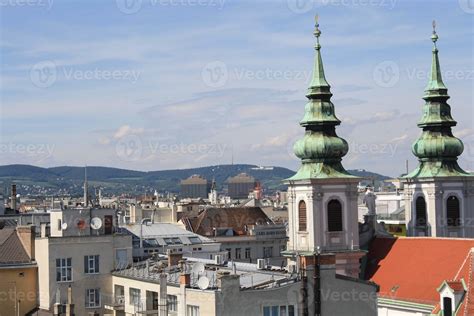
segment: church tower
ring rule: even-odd
[[[365,254],[359,250],[358,211],[358,193],[357,186],[360,179],[348,173],[342,165],[341,161],[348,151],[348,143],[336,134],[336,127],[342,122],[335,116],[335,108],[331,100],[332,94],[325,76],[321,54],[321,47],[319,40],[321,33],[317,20],[314,34],[316,38],[314,69],[312,79],[307,94],[308,102],[305,107],[305,112],[300,124],[306,130],[303,138],[297,141],[294,146],[294,151],[297,157],[301,159],[302,165],[294,176],[285,181],[288,185],[289,235],[289,241],[284,255],[289,257],[289,264],[297,266],[318,254],[330,253],[335,254],[337,273],[357,277],[360,269],[359,259]]]
[[[433,22],[433,33],[431,37],[433,42],[431,75],[423,98],[425,102],[422,117],[418,124],[422,131],[421,135],[413,145],[412,151],[419,161],[419,166],[414,171],[403,177],[405,192],[405,210],[408,236],[456,237],[474,237],[474,226],[469,224],[466,220],[474,218],[474,177],[459,166],[457,161],[464,149],[462,141],[452,135],[452,129],[457,123],[451,115],[451,108],[447,102],[450,97],[442,78],[437,46],[438,36],[435,29],[435,22]]]

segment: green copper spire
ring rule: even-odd
[[[412,151],[418,158],[420,163],[417,169],[405,177],[410,178],[433,177],[454,176],[465,176],[470,174],[459,167],[457,160],[464,150],[463,144],[461,140],[453,136],[451,128],[458,123],[451,117],[451,109],[447,101],[449,98],[448,91],[442,79],[437,44],[438,36],[435,29],[436,25],[433,21],[433,34],[431,38],[434,44],[430,79],[423,98],[426,102],[423,108],[423,115],[418,125],[423,131],[420,137],[413,145]]]
[[[334,105],[330,100],[332,96],[329,85],[325,77],[321,53],[321,46],[319,40],[321,33],[318,22],[318,17],[316,17],[316,27],[314,32],[317,42],[315,46],[316,53],[314,64],[313,76],[306,96],[309,100],[305,107],[305,114],[299,125],[305,128],[305,136],[294,144],[294,152],[302,161],[302,165],[297,174],[288,180],[316,179],[327,178],[350,178],[354,177],[345,170],[341,163],[342,157],[346,155],[348,151],[348,145],[345,140],[337,136],[335,129],[342,122],[335,116]]]

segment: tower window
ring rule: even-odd
[[[426,226],[427,222],[426,203],[425,198],[421,196],[416,199],[416,225],[417,226]]]
[[[342,207],[341,203],[337,200],[332,200],[330,201],[329,201],[327,206],[328,224],[328,231],[333,232],[343,231],[342,216]]]
[[[304,201],[300,201],[298,205],[298,211],[299,231],[306,231],[307,229],[307,215],[306,204]]]
[[[453,226],[460,226],[460,204],[458,198],[454,196],[450,196],[447,200],[447,225],[452,227]]]

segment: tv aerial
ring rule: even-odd
[[[98,217],[94,217],[93,219],[92,217],[91,223],[91,225],[90,223],[92,229],[97,230],[101,228],[102,226],[102,220]]]

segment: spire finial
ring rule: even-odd
[[[315,16],[315,29],[314,34],[317,40],[317,44],[315,48],[319,50],[321,47],[319,42],[319,38],[321,34],[321,32],[319,28],[319,16],[317,13]]]
[[[431,38],[434,44],[434,49],[437,49],[436,43],[438,39],[438,36],[436,30],[436,22],[434,19],[432,23],[433,31]]]

